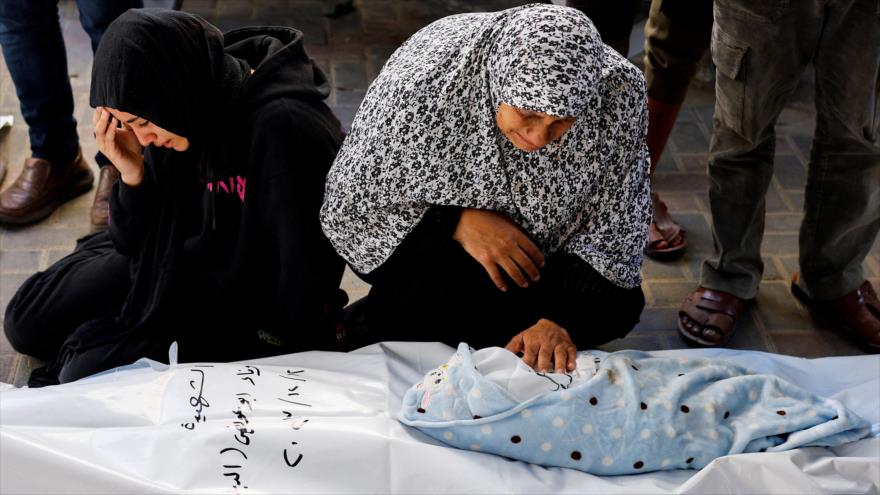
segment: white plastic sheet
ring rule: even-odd
[[[454,349],[438,344],[386,343],[346,354],[311,352],[271,358],[248,363],[164,366],[146,363],[61,386],[32,390],[7,388],[0,392],[0,493],[151,493],[174,492],[207,493],[427,493],[450,492],[533,493],[880,493],[880,438],[871,438],[835,449],[811,448],[782,453],[737,455],[718,459],[700,472],[680,471],[603,478],[571,470],[541,467],[443,446],[395,421],[404,391],[424,373],[447,359]],[[761,372],[775,373],[817,394],[835,398],[871,422],[880,424],[880,355],[810,360],[744,351],[686,350],[656,352],[663,356],[721,357]]]

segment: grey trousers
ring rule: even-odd
[[[880,35],[880,0],[715,0],[711,52],[717,70],[715,115],[709,167],[709,194],[715,252],[702,266],[701,285],[751,300],[756,295],[763,268],[760,251],[764,228],[765,196],[772,176],[775,140],[774,125],[786,101],[811,61],[815,68],[817,121],[812,144],[805,195],[804,214],[799,236],[799,259],[802,289],[816,299],[834,299],[854,290],[864,281],[863,262],[880,229]]]

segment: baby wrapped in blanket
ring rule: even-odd
[[[834,446],[869,436],[871,425],[833,400],[820,398],[775,376],[750,373],[744,368],[719,360],[659,358],[637,350],[608,353],[593,351],[579,353],[575,372],[563,374],[537,373],[510,352],[499,347],[475,351],[462,342],[450,360],[427,375],[406,393],[399,419],[434,438],[458,448],[487,452],[546,466],[568,467],[600,475],[627,474],[670,469],[702,468],[717,457],[739,453],[785,450],[809,446]]]

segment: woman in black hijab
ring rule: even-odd
[[[326,78],[304,52],[301,32],[283,27],[247,28],[223,34],[204,20],[186,13],[157,10],[129,10],[109,27],[95,56],[90,97],[98,145],[121,173],[110,198],[110,230],[81,240],[72,254],[26,281],[7,307],[5,327],[10,343],[21,352],[52,362],[31,377],[32,384],[66,382],[145,357],[165,359],[171,342],[178,341],[181,360],[231,360],[299,350],[334,347],[333,318],[346,300],[338,288],[344,265],[321,232],[318,217],[325,177],[342,141],[341,126],[322,100],[330,93]]]

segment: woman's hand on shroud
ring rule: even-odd
[[[93,121],[95,136],[100,152],[104,154],[117,169],[120,173],[122,181],[127,185],[133,187],[139,185],[143,179],[144,169],[143,147],[139,142],[133,131],[124,124],[121,128],[119,120],[112,116],[108,110],[103,107],[97,107],[93,116]]]
[[[544,267],[544,258],[540,250],[518,226],[503,214],[491,211],[467,208],[462,210],[453,238],[461,244],[465,251],[481,264],[497,287],[503,291],[507,291],[507,285],[499,268],[503,269],[518,285],[524,288],[528,286],[528,280],[536,281],[540,278],[539,267]]]
[[[515,353],[523,353],[523,361],[537,371],[544,373],[555,369],[556,374],[574,370],[576,366],[576,359],[577,349],[567,331],[550,320],[541,319],[534,325],[516,335],[504,348]]]

